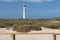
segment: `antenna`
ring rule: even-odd
[[[23,9],[23,19],[26,19],[26,0],[24,0]]]

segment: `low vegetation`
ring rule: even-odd
[[[35,31],[40,30],[41,30],[41,27],[46,27],[54,29],[60,29],[60,18],[51,18],[53,19],[45,18],[41,18],[39,19],[0,19],[0,28],[8,27],[12,27],[13,25],[13,29],[16,31],[21,32],[28,32],[32,30],[37,30]],[[56,21],[58,22],[55,22]]]

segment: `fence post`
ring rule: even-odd
[[[12,34],[12,39],[15,40],[15,34]]]
[[[56,34],[53,34],[53,40],[56,40]]]

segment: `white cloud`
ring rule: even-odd
[[[52,0],[44,0],[47,1],[54,1]]]
[[[1,0],[1,2],[20,2],[22,0]]]
[[[54,0],[27,0],[25,1],[32,2],[40,2],[49,1],[50,2]],[[24,1],[25,0],[23,0],[23,1]]]
[[[13,0],[11,0],[0,0],[3,2],[9,2]]]
[[[52,0],[27,0],[25,1],[32,2],[39,2],[50,1],[54,1]],[[0,0],[3,2],[18,2],[23,1],[25,0]]]
[[[32,2],[42,2],[44,0],[27,0],[25,1]]]

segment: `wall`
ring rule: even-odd
[[[15,36],[15,40],[53,40],[53,34],[16,34]],[[13,40],[13,38],[12,34],[0,34],[0,40]],[[60,40],[60,35],[56,35],[56,40]]]
[[[10,34],[0,34],[0,40],[12,40],[12,35]]]
[[[53,40],[53,35],[49,34],[30,34],[26,35],[28,34],[23,35],[19,34],[16,34],[16,40]]]

